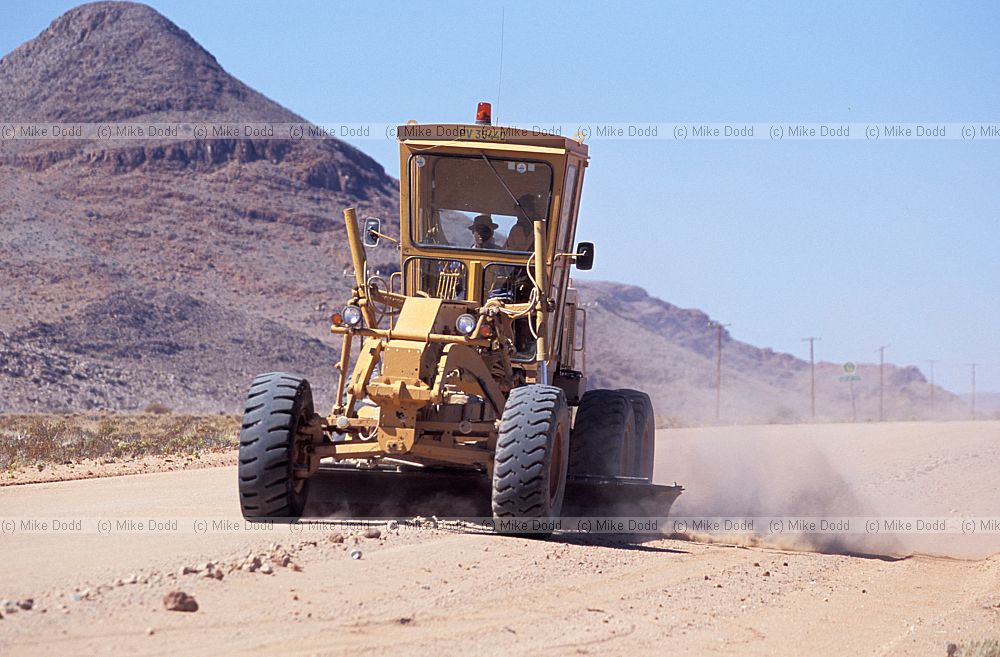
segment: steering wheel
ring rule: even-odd
[[[381,319],[387,315],[392,316],[398,313],[398,310],[387,303],[378,304],[374,300],[372,296],[369,296],[369,302],[374,309],[378,316],[378,320],[375,325],[381,324]],[[387,280],[381,276],[374,276],[370,276],[367,282],[370,289],[387,294],[391,291]],[[383,285],[384,289],[379,289],[379,282]]]

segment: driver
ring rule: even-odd
[[[500,248],[494,239],[494,232],[499,227],[488,214],[480,214],[475,217],[473,223],[469,226],[469,230],[472,231],[474,240],[471,246],[476,249],[498,249]]]
[[[517,198],[523,212],[518,212],[517,222],[510,230],[504,248],[508,250],[519,251],[531,251],[534,244],[534,231],[533,222],[537,217],[534,194],[525,194]]]

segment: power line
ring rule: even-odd
[[[496,101],[497,111],[495,115],[496,117],[496,125],[499,125],[499,120],[498,116],[501,94],[503,65],[504,43],[505,8],[505,7],[501,6],[500,44],[499,63],[498,84]]]
[[[816,417],[816,407],[815,384],[815,371],[814,348],[814,342],[821,339],[820,337],[810,336],[811,337],[802,338],[802,341],[808,341],[810,344],[810,358],[811,380],[811,416],[814,421]]]

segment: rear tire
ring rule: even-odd
[[[243,516],[248,519],[288,517],[297,518],[301,516],[308,494],[308,481],[294,477],[298,430],[312,418],[314,411],[311,389],[307,380],[297,375],[275,372],[258,375],[253,381],[247,396],[240,437],[238,474],[240,503]]]
[[[559,517],[565,492],[570,428],[570,415],[564,392],[558,387],[542,385],[527,385],[512,390],[503,411],[495,453],[491,501],[493,517],[499,521],[506,519],[538,519],[549,521]],[[499,522],[496,531],[503,534],[521,534],[525,532],[505,530]],[[536,537],[547,536],[550,532],[531,534]]]
[[[631,476],[636,458],[635,422],[633,405],[625,395],[617,391],[600,389],[586,392],[582,398],[576,416],[570,442],[569,474],[609,477]]]
[[[654,412],[651,400],[648,394],[642,391],[627,389],[621,389],[617,391],[626,397],[632,405],[635,422],[635,438],[637,447],[634,451],[635,459],[632,466],[632,476],[641,477],[651,481],[653,472],[655,445],[655,421]]]

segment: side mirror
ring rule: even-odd
[[[585,271],[592,269],[594,260],[594,244],[590,242],[580,242],[576,250],[577,254],[575,263],[578,270]]]
[[[364,220],[364,228],[362,236],[363,245],[370,247],[376,247],[379,243],[379,236],[381,223],[379,218],[369,217]]]

